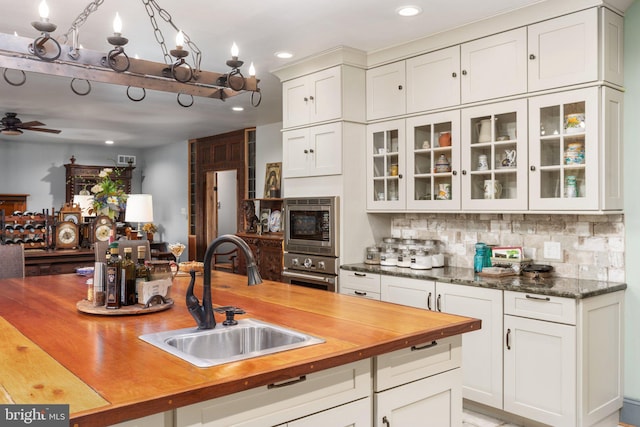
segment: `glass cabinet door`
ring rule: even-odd
[[[531,184],[529,210],[570,210],[597,209],[598,205],[597,149],[598,127],[598,88],[592,88],[532,98],[530,100],[530,157],[531,161],[530,174]]]
[[[404,209],[406,204],[405,193],[405,120],[396,120],[388,122],[379,123],[368,126],[367,151],[367,208],[371,210],[381,210]]]
[[[407,148],[406,152],[407,172],[407,209],[454,210],[460,210],[459,158],[460,154],[459,111],[453,111],[444,113],[421,116],[407,119]]]
[[[526,100],[518,100],[464,109],[462,113],[463,138],[462,165],[462,208],[476,210],[527,210],[527,107]]]

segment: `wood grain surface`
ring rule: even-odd
[[[479,329],[480,320],[417,309],[270,281],[248,287],[245,276],[213,271],[212,278],[214,306],[233,305],[246,310],[245,318],[255,318],[324,338],[326,343],[204,369],[198,368],[137,338],[142,334],[193,327],[195,323],[184,303],[188,278],[176,278],[170,293],[175,302],[171,309],[142,316],[98,316],[77,312],[76,303],[86,295],[85,277],[73,275],[44,276],[0,280],[0,314],[10,325],[0,324],[1,333],[11,338],[6,344],[15,347],[20,341],[6,329],[14,328],[108,402],[81,407],[81,402],[69,396],[67,403],[71,403],[71,426],[103,426],[168,410],[178,407],[291,378],[430,341]],[[9,360],[6,368],[21,371],[35,369],[38,363],[33,360],[21,363]],[[53,384],[64,384],[69,372],[51,371]],[[196,294],[201,299],[202,277],[197,277]],[[22,392],[11,389],[3,393],[14,399]],[[218,323],[225,319],[223,315],[216,315]]]

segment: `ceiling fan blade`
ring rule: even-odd
[[[62,132],[59,130],[43,128],[31,127],[24,128],[26,127],[21,127],[22,129],[32,131],[36,131],[49,133],[53,133],[58,134]]]
[[[38,121],[31,121],[27,122],[22,122],[21,124],[17,125],[22,128],[26,128],[34,126],[44,126],[45,124]]]

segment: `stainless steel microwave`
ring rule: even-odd
[[[283,211],[285,216],[284,247],[286,252],[339,257],[339,199],[336,195],[326,197],[285,198]]]

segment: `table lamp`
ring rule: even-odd
[[[153,222],[153,215],[152,196],[149,194],[129,194],[126,203],[125,222],[138,223],[137,232],[138,237],[142,236],[140,223],[144,222]]]

